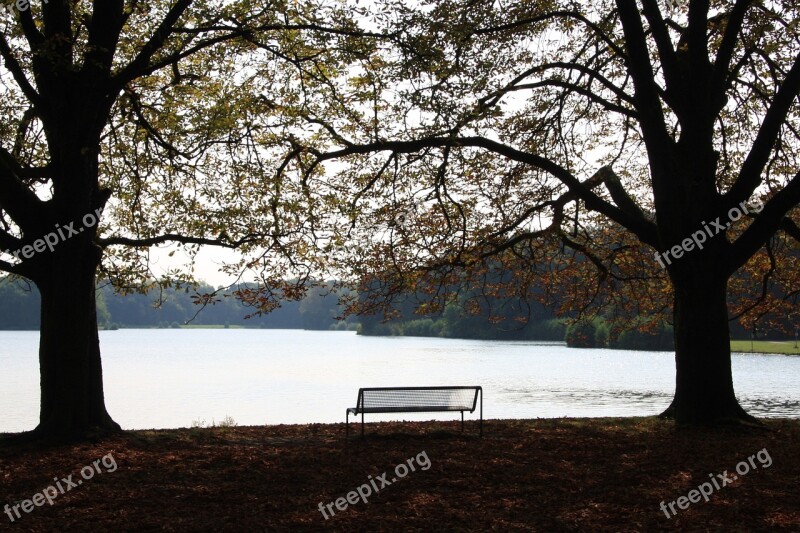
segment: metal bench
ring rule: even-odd
[[[346,409],[346,438],[349,438],[349,414],[361,415],[361,436],[364,437],[364,413],[432,412],[442,412],[461,411],[462,432],[464,428],[464,411],[474,412],[480,395],[480,433],[482,437],[482,409],[483,399],[482,386],[426,386],[424,387],[385,387],[359,388],[356,407]]]

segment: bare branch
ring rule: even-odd
[[[798,172],[785,187],[776,193],[766,204],[763,209],[747,229],[731,246],[730,257],[728,269],[731,274],[743,266],[749,259],[778,229],[787,227],[785,215],[800,203],[800,172]]]
[[[204,245],[215,246],[232,249],[236,249],[245,244],[256,242],[266,236],[265,235],[251,234],[235,241],[230,241],[223,238],[213,238],[194,237],[178,234],[165,234],[163,235],[146,238],[112,237],[98,239],[98,243],[104,247],[119,245],[142,248],[161,244],[174,243]]]
[[[761,126],[734,184],[724,197],[728,207],[734,206],[748,199],[762,182],[761,175],[794,100],[800,95],[800,55],[798,55],[792,67],[777,92],[765,115]]]
[[[493,140],[482,137],[433,137],[411,141],[385,141],[360,145],[349,146],[339,150],[325,153],[320,153],[312,150],[320,162],[357,154],[365,154],[381,151],[390,151],[400,153],[408,153],[415,152],[427,147],[444,147],[450,145],[454,146],[483,148],[512,160],[529,165],[547,172],[559,180],[578,198],[584,201],[589,209],[600,212],[633,232],[645,243],[655,245],[657,236],[654,224],[643,218],[639,219],[602,199],[564,167],[547,158],[525,152]]]
[[[635,86],[635,106],[638,112],[643,134],[652,160],[660,161],[666,159],[666,155],[661,148],[670,144],[671,140],[667,128],[660,98],[660,89],[655,80],[646,36],[638,10],[635,2],[628,0],[617,0],[617,6],[622,24],[628,53],[626,59],[627,65]]]
[[[178,0],[172,7],[161,22],[148,41],[133,60],[118,73],[113,77],[113,86],[120,88],[137,77],[153,71],[147,68],[154,54],[160,50],[165,44],[168,38],[173,34],[175,25],[180,18],[192,3],[192,0]]]
[[[10,71],[20,89],[33,106],[38,108],[42,102],[40,96],[27,78],[22,67],[17,60],[12,51],[4,35],[0,34],[0,55],[3,59],[5,67]]]
[[[473,32],[476,35],[495,33],[510,30],[529,25],[553,19],[566,18],[574,18],[592,30],[601,40],[621,58],[625,58],[626,54],[618,45],[615,41],[608,36],[596,23],[592,22],[578,12],[572,11],[554,11],[533,17],[525,18],[505,24],[478,29]]]
[[[660,60],[668,86],[678,78],[676,62],[676,55],[668,29],[664,19],[658,6],[659,0],[647,0],[643,2],[643,13],[648,20],[649,26],[657,47]]]
[[[714,71],[712,85],[712,91],[716,94],[723,94],[728,84],[730,66],[736,46],[738,35],[742,27],[746,13],[749,7],[754,4],[754,0],[737,0],[729,14],[725,26],[725,31],[714,62]]]

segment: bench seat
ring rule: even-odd
[[[364,414],[415,412],[461,412],[462,432],[464,428],[464,411],[474,412],[478,404],[478,399],[480,395],[480,433],[482,437],[482,407],[483,401],[482,386],[428,386],[424,387],[381,387],[359,388],[356,406],[346,409],[346,438],[349,438],[349,414],[361,415],[361,433],[364,437]]]

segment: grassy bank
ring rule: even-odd
[[[800,348],[795,348],[795,341],[765,341],[735,340],[731,340],[731,350],[734,352],[779,354],[800,355]]]
[[[16,503],[47,490],[54,477],[80,480],[82,468],[103,457],[113,457],[115,469],[104,468],[77,487],[12,522],[1,514],[4,528],[24,530],[141,530],[196,531],[228,530],[311,531],[328,530],[355,531],[632,531],[674,530],[799,531],[800,507],[796,492],[800,475],[800,421],[768,421],[769,431],[746,429],[676,429],[672,423],[650,418],[485,421],[483,438],[478,438],[472,423],[462,435],[454,422],[368,424],[367,438],[344,444],[344,424],[217,428],[130,432],[91,444],[51,447],[0,447],[0,505]],[[710,479],[708,474],[733,475],[744,460],[749,472],[687,507],[668,519],[659,504],[674,502]],[[345,510],[336,509],[336,499],[369,484],[371,479],[379,490],[354,504],[338,500]],[[417,467],[398,480],[395,465],[411,461]],[[318,508],[330,503],[335,515],[326,520]],[[389,486],[377,481],[385,471]]]

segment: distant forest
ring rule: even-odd
[[[229,293],[220,295],[218,303],[202,308],[192,302],[192,291],[166,289],[160,293],[118,295],[109,284],[101,287],[97,292],[98,325],[104,329],[133,328],[177,328],[185,325],[288,329],[331,330],[357,329],[364,335],[427,336],[487,339],[529,339],[563,341],[566,327],[542,306],[532,309],[529,324],[520,324],[509,319],[506,323],[492,324],[485,315],[472,316],[466,313],[458,303],[451,304],[437,317],[419,317],[413,314],[413,303],[409,297],[407,305],[399,305],[399,311],[404,318],[383,323],[383,316],[354,316],[341,321],[335,319],[343,313],[335,295],[327,295],[323,290],[311,291],[303,301],[284,302],[279,308],[264,316],[244,318],[253,312]],[[0,330],[37,330],[39,326],[39,313],[40,299],[35,287],[19,280],[13,281],[9,278],[0,278]],[[214,290],[210,285],[200,285],[198,292],[210,292]]]
[[[343,313],[335,296],[312,290],[303,301],[288,301],[267,315],[244,318],[253,312],[229,293],[221,295],[218,302],[203,309],[192,302],[192,291],[169,289],[159,293],[119,295],[108,284],[99,289],[97,294],[98,322],[102,329],[137,328],[179,328],[185,325],[285,329],[334,330],[355,330],[364,335],[412,336],[504,340],[566,341],[570,347],[601,347],[643,350],[674,350],[672,328],[667,325],[654,332],[625,331],[616,338],[611,337],[607,325],[600,319],[567,326],[566,321],[557,318],[544,306],[533,304],[526,325],[509,318],[498,323],[491,323],[485,314],[471,315],[464,311],[462,302],[452,302],[437,316],[421,317],[413,314],[414,302],[410,297],[406,305],[399,304],[400,319],[384,322],[381,315],[352,316],[343,321],[335,318]],[[35,287],[22,281],[0,278],[0,330],[38,330],[40,299]],[[735,338],[748,338],[746,332],[732,323],[732,333]],[[206,292],[214,291],[212,287],[202,284],[197,291]]]
[[[324,297],[318,293],[311,293],[304,301],[284,302],[281,307],[266,315],[245,319],[253,311],[228,293],[220,295],[219,302],[202,308],[192,302],[192,291],[166,289],[161,293],[154,291],[147,294],[116,294],[110,285],[106,285],[97,290],[98,325],[104,329],[133,328],[176,328],[187,324],[199,326],[210,325],[258,328],[327,330],[332,329],[354,329],[357,325],[353,320],[338,321],[334,318],[341,314],[335,296]],[[21,281],[12,281],[7,278],[0,278],[0,330],[38,330],[39,324],[40,297],[36,288]],[[211,292],[215,288],[202,284],[197,290],[201,292]]]

